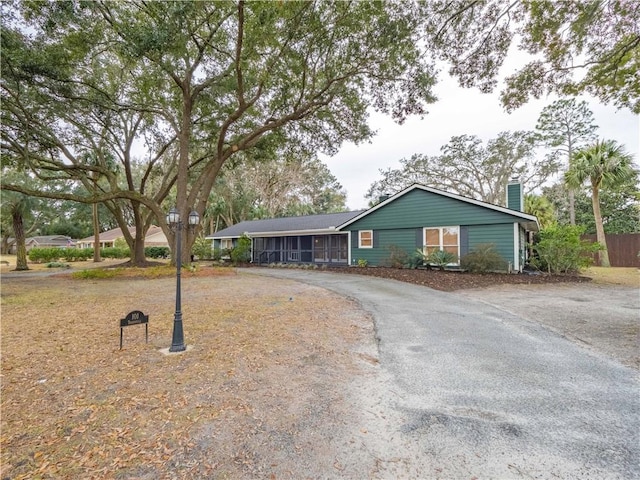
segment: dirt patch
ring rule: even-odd
[[[640,298],[637,288],[593,283],[579,285],[567,283],[552,285],[503,285],[496,287],[460,291],[460,293],[516,314],[529,320],[540,323],[584,347],[598,353],[602,353],[630,367],[640,369],[640,352],[637,347],[640,336]]]
[[[341,457],[347,436],[357,429],[348,399],[350,381],[371,370],[377,361],[371,322],[356,303],[319,288],[282,280],[275,281],[227,270],[227,275],[183,277],[183,307],[185,339],[194,348],[185,354],[165,356],[158,351],[170,345],[173,319],[175,279],[75,280],[67,276],[2,279],[2,394],[1,477],[15,479],[38,478],[295,478],[360,475],[370,464],[370,458],[359,461]],[[124,333],[124,349],[120,352],[118,320],[135,308],[149,315],[149,343],[145,345],[143,327],[128,327]]]

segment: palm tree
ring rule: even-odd
[[[601,186],[612,186],[629,180],[635,173],[632,163],[633,157],[625,151],[624,147],[611,140],[597,141],[594,145],[577,150],[570,160],[569,168],[565,174],[565,182],[569,188],[579,189],[588,179],[592,192],[592,204],[596,227],[596,239],[604,248],[599,254],[601,266],[606,267],[610,266],[603,223],[600,208],[599,194]]]
[[[555,209],[547,197],[541,195],[527,194],[524,199],[525,209],[525,213],[533,215],[537,217],[541,228],[544,229],[557,222]]]

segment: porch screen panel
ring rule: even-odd
[[[331,255],[330,262],[341,262],[343,263],[348,261],[348,243],[346,235],[334,235],[330,237],[331,245]]]

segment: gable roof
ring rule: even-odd
[[[457,200],[510,215],[518,218],[518,222],[524,225],[528,230],[533,231],[539,230],[539,226],[537,217],[515,210],[466,197],[434,188],[418,184],[413,184],[371,208],[362,212],[341,224],[336,228],[342,229],[403,196],[412,191],[417,189]]]
[[[70,245],[74,242],[70,237],[63,235],[50,235],[48,236],[35,236],[29,237],[25,239],[25,243],[34,243],[37,245],[62,246],[66,246]]]
[[[206,237],[207,238],[234,238],[239,237],[245,233],[252,234],[262,234],[264,235],[276,232],[281,235],[284,233],[298,234],[327,233],[336,232],[338,226],[346,222],[353,217],[361,214],[364,210],[357,211],[290,217],[244,221],[231,226]]]
[[[106,242],[115,241],[116,239],[123,238],[124,236],[121,228],[115,228],[110,230],[99,233],[101,243],[102,242]],[[162,231],[161,227],[153,225],[151,225],[148,230],[146,236],[147,237],[157,234]],[[94,236],[93,235],[89,236],[78,241],[84,243],[88,242],[90,243],[94,241]],[[131,234],[131,235],[135,235],[136,230],[136,226],[131,226],[127,228]]]

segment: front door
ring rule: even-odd
[[[329,258],[328,253],[328,237],[324,236],[315,236],[313,248],[314,252],[314,262],[320,262],[318,263],[328,262]]]

